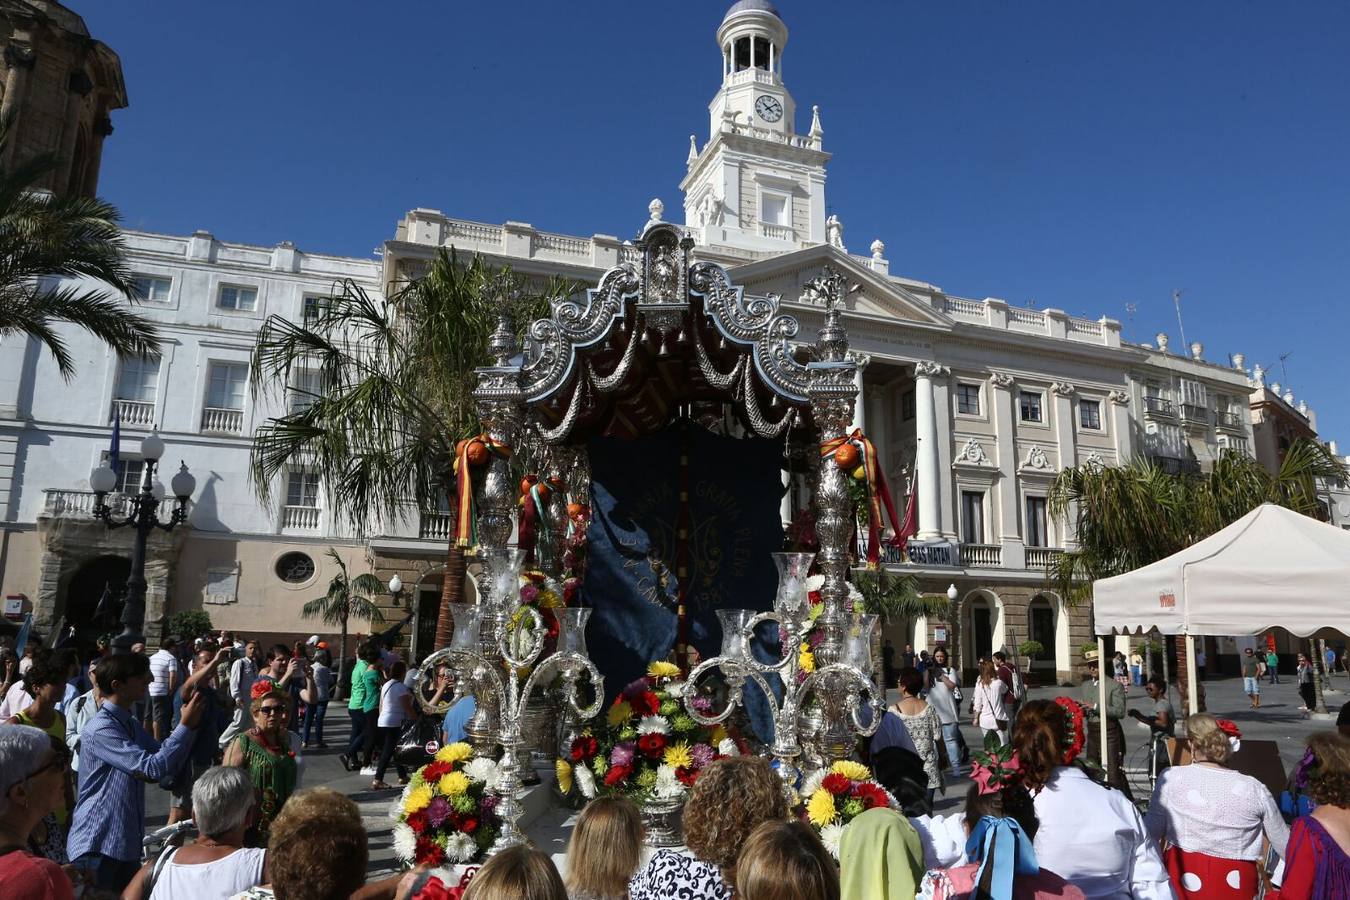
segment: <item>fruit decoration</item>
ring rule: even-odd
[[[834,452],[834,460],[837,467],[842,470],[847,471],[851,471],[859,465],[860,461],[860,455],[856,446],[850,443],[844,443],[837,448]]]
[[[469,443],[466,452],[466,457],[470,465],[475,467],[484,465],[488,462],[490,454],[486,445],[479,440],[474,440]]]

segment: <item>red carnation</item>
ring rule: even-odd
[[[844,775],[837,773],[831,773],[823,779],[821,786],[835,796],[846,794],[850,792],[851,784],[850,780]]]
[[[658,733],[650,733],[638,737],[638,748],[645,755],[651,758],[657,758],[661,756],[667,744],[667,740],[665,736]]]
[[[588,761],[595,757],[598,751],[598,742],[593,736],[583,735],[578,737],[573,741],[570,751],[570,755],[573,762],[579,762]]]
[[[427,837],[419,837],[415,846],[415,860],[417,864],[435,867],[441,865],[445,860],[445,851],[434,839]]]
[[[854,795],[861,800],[865,810],[877,807],[886,808],[889,804],[889,800],[884,790],[873,783],[862,783],[855,788]]]
[[[648,690],[635,694],[629,701],[631,706],[636,714],[643,716],[655,715],[659,711],[660,705],[660,699],[653,691]]]
[[[428,783],[433,783],[437,782],[445,775],[450,773],[453,769],[452,764],[440,761],[434,761],[423,768],[423,775],[424,781]]]
[[[459,823],[459,830],[467,834],[471,834],[476,831],[479,825],[478,819],[472,816],[464,816]]]
[[[409,815],[406,820],[407,825],[416,833],[420,835],[425,832],[429,825],[429,820],[427,814],[422,809]]]
[[[613,787],[625,781],[628,777],[631,771],[631,766],[612,766],[607,772],[604,778],[604,783],[606,786]]]
[[[692,787],[696,782],[698,775],[698,771],[690,767],[681,767],[676,770],[676,776],[679,781],[687,787]]]

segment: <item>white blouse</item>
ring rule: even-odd
[[[1122,793],[1095,783],[1080,768],[1057,767],[1045,787],[1035,794],[1033,803],[1040,825],[1033,843],[1040,865],[1076,885],[1089,898],[1109,898],[1113,900],[1173,900],[1174,894],[1156,842],[1149,838],[1141,815]]]
[[[1228,859],[1261,860],[1263,833],[1268,837],[1275,852],[1283,858],[1290,834],[1273,796],[1263,783],[1252,777],[1233,770],[1206,765],[1191,764],[1165,769],[1155,788],[1145,823],[1154,840],[1165,839],[1187,851],[1203,853]]]
[[[978,722],[980,728],[987,730],[995,730],[1000,728],[998,723],[1001,719],[1006,725],[1009,715],[1003,700],[1008,688],[1002,680],[994,678],[987,685],[977,680],[972,690],[974,708],[979,717]]]

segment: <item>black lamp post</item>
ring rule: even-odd
[[[96,495],[93,515],[111,528],[131,526],[135,531],[129,576],[126,585],[126,595],[121,618],[124,630],[113,639],[112,646],[114,653],[128,653],[134,645],[146,641],[141,631],[144,624],[146,591],[145,570],[145,552],[149,535],[155,527],[167,532],[188,518],[187,503],[195,487],[195,479],[183,463],[170,482],[177,501],[168,521],[160,522],[157,508],[164,495],[164,486],[154,479],[154,474],[165,448],[164,442],[155,432],[142,440],[141,449],[144,464],[139,493],[128,497],[129,510],[119,519],[105,502],[106,495],[116,486],[117,474],[105,463],[91,473],[90,483]]]

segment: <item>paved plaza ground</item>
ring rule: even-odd
[[[1287,771],[1302,757],[1306,738],[1313,731],[1334,728],[1334,714],[1341,704],[1350,700],[1350,677],[1336,676],[1325,698],[1332,720],[1311,720],[1302,715],[1296,685],[1288,676],[1278,685],[1262,684],[1263,705],[1259,712],[1250,711],[1239,678],[1224,678],[1205,682],[1209,712],[1236,721],[1247,739],[1276,741]],[[351,730],[345,709],[335,704],[330,710],[325,737],[330,749],[307,751],[303,787],[325,785],[350,796],[360,805],[370,837],[370,875],[389,874],[398,866],[391,849],[391,830],[388,815],[389,805],[398,795],[397,790],[374,792],[369,789],[371,778],[344,771],[337,759]],[[1127,748],[1127,769],[1146,769],[1145,742],[1146,732],[1131,720],[1124,723]],[[148,827],[157,827],[166,821],[169,794],[152,785],[147,787]],[[967,780],[948,785],[945,795],[939,795],[936,804],[938,813],[958,812],[963,806]],[[1070,688],[1032,688],[1028,695],[1034,699],[1049,699],[1062,694],[1075,694]],[[1143,709],[1147,700],[1141,688],[1130,688],[1129,707]],[[979,747],[982,740],[978,729],[964,723],[963,732],[971,747]],[[1171,700],[1179,709],[1180,699],[1173,686]],[[392,769],[386,777],[392,784],[396,776]]]

